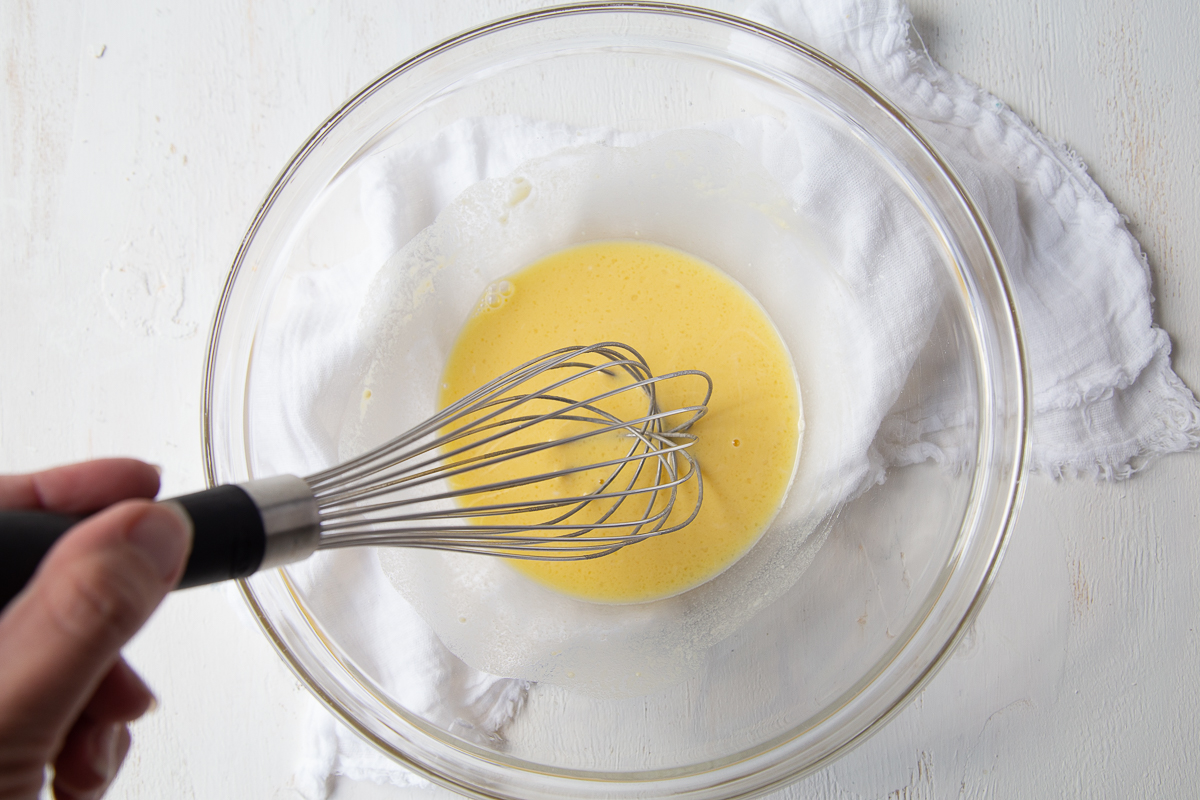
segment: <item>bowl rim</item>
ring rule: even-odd
[[[1028,361],[1010,274],[990,226],[954,171],[903,111],[864,79],[820,51],[766,25],[723,12],[667,2],[606,2],[602,0],[553,6],[507,16],[454,35],[402,61],[367,84],[327,117],[290,158],[258,207],[234,257],[211,323],[202,381],[201,440],[206,481],[210,487],[219,483],[213,432],[217,356],[235,284],[245,268],[248,251],[278,197],[305,160],[343,119],[397,76],[460,45],[506,29],[557,17],[613,13],[675,16],[719,24],[766,39],[820,65],[847,82],[894,119],[937,166],[969,216],[992,263],[1004,302],[997,321],[1015,360],[1015,389],[1011,479],[998,491],[1002,522],[985,560],[983,574],[958,624],[934,655],[881,714],[854,735],[820,757],[804,765],[764,765],[763,779],[745,786],[745,775],[724,784],[736,793],[721,797],[746,797],[776,789],[824,767],[870,737],[901,711],[938,671],[973,622],[992,586],[1015,523],[1024,490],[1030,443],[1029,433],[1032,393]],[[329,693],[290,647],[247,580],[239,580],[239,588],[255,619],[286,664],[316,698],[357,734],[404,767],[445,788],[475,797],[502,800],[515,797],[494,786],[492,792],[420,761],[394,747],[360,722],[343,702]],[[643,789],[660,784],[673,796],[692,796],[695,788],[679,785],[676,778],[642,780]],[[758,761],[764,754],[756,753],[747,760]],[[732,765],[724,765],[712,771],[718,773]]]

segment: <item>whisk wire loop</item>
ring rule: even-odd
[[[370,523],[494,516],[501,514],[539,512],[576,504],[595,502],[595,493],[555,498],[408,512],[390,517],[372,516]],[[697,468],[694,460],[687,459],[688,469],[683,475],[673,474],[665,481],[660,480],[649,486],[628,488],[605,494],[606,498],[651,496],[688,483]],[[324,528],[331,531],[362,525],[356,510],[350,509],[326,514]],[[442,500],[457,497],[460,493],[447,492],[427,497],[402,499],[374,505],[371,509],[381,511],[425,503],[430,500]],[[526,523],[517,527],[521,529],[552,529],[559,527],[552,521],[541,523]],[[483,492],[488,493],[522,484],[514,481],[486,485]],[[612,525],[627,528],[633,523],[621,522]],[[679,445],[666,453],[684,449],[685,445]],[[489,526],[490,530],[502,526]],[[628,462],[632,459],[622,459],[621,462]],[[589,523],[593,528],[599,523]]]
[[[378,473],[370,484],[355,484],[348,488],[317,494],[325,507],[329,508],[387,493],[405,483],[410,487],[451,477],[506,461],[519,455],[529,455],[581,441],[614,431],[626,430],[670,416],[679,412],[659,412],[625,422],[606,412],[596,411],[605,416],[607,420],[572,415],[562,416],[549,414],[536,418],[540,421],[551,419],[601,424],[610,420],[614,421],[590,431],[532,445],[522,445],[460,458],[464,454],[485,446],[527,426],[519,426],[417,463],[398,467],[394,471]],[[555,474],[559,476],[633,461],[643,461],[644,457],[631,455],[623,459],[558,470]],[[475,491],[491,491],[546,480],[555,475],[542,475],[511,481],[505,486],[490,484]],[[421,455],[468,435],[459,431],[435,441],[434,445],[420,450]],[[643,429],[629,434],[649,444]],[[680,410],[697,410],[694,405]],[[665,454],[681,448],[660,451]],[[504,425],[500,423],[492,423],[492,427]],[[408,474],[417,468],[422,471]],[[433,464],[438,466],[423,470]]]
[[[655,376],[637,350],[621,343],[607,342],[584,347],[567,347],[529,361],[479,387],[404,434],[356,458],[305,478],[317,501],[321,520],[320,549],[368,544],[391,545],[544,560],[575,560],[601,557],[633,543],[680,530],[697,517],[703,497],[702,471],[689,450],[697,439],[686,431],[706,413],[713,382],[703,371],[686,370]],[[490,481],[476,477],[507,462],[616,435],[629,439],[624,452],[575,463],[566,457],[558,468]],[[658,404],[658,386],[692,376],[708,383],[702,401],[663,411]],[[526,497],[520,490],[586,478],[587,473],[601,474],[594,489],[557,496]],[[629,392],[642,395],[641,412],[622,416],[599,405]],[[674,514],[682,487],[695,481],[695,501],[686,515]],[[539,440],[535,433],[548,423],[585,428]],[[622,381],[620,385],[595,389],[598,374]],[[617,512],[633,501],[644,502],[644,511]]]
[[[495,392],[489,393],[482,399],[475,398],[482,390],[477,390],[408,433],[353,461],[343,465],[337,476],[342,487],[369,479],[378,480],[376,473],[385,466],[401,464],[418,455],[437,450],[455,439],[473,435],[490,427],[504,427],[503,431],[490,437],[473,441],[469,448],[484,447],[498,437],[511,434],[551,419],[565,419],[568,413],[582,407],[597,411],[593,404],[636,388],[648,388],[652,407],[654,403],[653,384],[664,379],[649,377],[635,383],[619,387],[585,401],[578,401],[549,394],[559,388],[596,372],[605,371],[607,367],[574,362],[566,362],[547,366],[547,370],[575,367],[588,367],[585,371],[563,379],[532,394],[496,397]],[[470,425],[428,442],[415,451],[397,454],[397,450],[456,420],[489,409],[493,410]],[[565,408],[534,416],[503,418],[503,414],[535,400],[559,401]],[[453,459],[459,452],[444,452],[432,460]],[[514,383],[497,379],[484,386],[500,382],[500,391]],[[314,487],[327,482],[324,473],[320,479],[311,479]],[[634,367],[636,362],[622,360],[619,365]],[[621,426],[628,428],[640,421],[625,421]],[[389,459],[381,465],[376,463],[385,458]]]

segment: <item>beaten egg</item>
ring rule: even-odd
[[[710,264],[681,251],[651,242],[620,240],[579,245],[550,255],[490,286],[459,333],[444,370],[439,401],[443,407],[511,368],[561,347],[607,341],[627,342],[643,356],[655,376],[694,368],[710,375],[714,385],[707,414],[689,430],[698,438],[692,448],[703,477],[703,501],[697,517],[683,529],[622,548],[615,553],[586,561],[514,561],[513,566],[531,579],[575,598],[608,603],[644,602],[675,595],[713,578],[749,550],[763,533],[782,504],[795,471],[803,432],[800,391],[789,353],[765,312],[741,286]],[[702,381],[678,379],[658,384],[658,404],[665,410],[700,402],[707,387]],[[503,462],[475,480],[493,482],[528,474],[529,466]],[[696,491],[694,481],[683,486],[673,515],[691,513]],[[468,503],[479,506],[495,501],[486,494],[472,496]]]

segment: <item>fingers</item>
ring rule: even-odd
[[[141,680],[121,657],[105,676],[67,737],[54,763],[55,772],[54,787],[56,800],[82,800],[100,796],[113,781],[129,748],[131,739],[126,723],[138,718],[150,708],[154,701],[153,696]]]
[[[55,800],[94,800],[102,796],[115,777],[130,747],[131,735],[126,724],[122,722],[99,723],[84,718],[69,732],[55,767],[55,775],[53,784]]]
[[[138,675],[119,655],[117,660],[103,678],[82,712],[83,717],[103,722],[129,722],[138,718],[155,704],[154,696]]]
[[[25,590],[0,615],[0,796],[33,796],[42,782],[43,767],[50,758],[56,761],[55,796],[61,800],[80,800],[100,796],[111,782],[131,744],[126,722],[142,715],[154,702],[149,690],[119,656],[119,650],[179,579],[191,540],[190,524],[168,508],[137,501],[119,504],[75,526],[52,549]],[[88,514],[129,497],[153,498],[159,485],[157,469],[132,459],[110,459],[58,468],[28,476],[0,476],[0,508],[51,510],[71,514]]]
[[[15,735],[37,740],[53,751],[117,661],[119,649],[143,623],[181,575],[191,540],[190,525],[168,506],[159,506],[143,500],[124,501],[79,523],[51,549],[25,591],[11,602],[0,619],[0,638],[6,656],[0,660],[0,749]],[[130,691],[128,675],[119,670],[110,680]]]
[[[95,511],[127,498],[154,498],[160,485],[158,473],[155,467],[133,459],[113,458],[59,467],[29,475],[0,476],[0,509],[45,509],[70,514],[81,514]]]

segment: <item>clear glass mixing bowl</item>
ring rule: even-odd
[[[252,223],[235,260],[216,315],[205,372],[203,433],[208,481],[212,484],[249,480],[264,446],[247,397],[264,365],[254,346],[277,322],[276,296],[287,278],[312,267],[312,253],[300,258],[307,229],[322,223],[322,198],[366,157],[399,143],[420,142],[463,117],[500,115],[632,132],[703,126],[760,114],[818,115],[861,157],[871,159],[895,186],[894,202],[912,207],[911,222],[926,231],[939,261],[929,290],[944,296],[929,341],[917,358],[913,374],[930,373],[957,399],[965,427],[956,469],[928,463],[891,468],[886,482],[848,500],[822,521],[816,540],[824,543],[798,582],[709,652],[693,691],[663,691],[647,697],[604,700],[545,687],[557,700],[541,703],[536,685],[518,720],[489,742],[466,738],[401,704],[357,651],[357,640],[320,597],[304,592],[287,568],[254,576],[242,584],[246,599],[281,655],[323,703],[381,751],[431,780],[467,795],[494,798],[744,797],[787,783],[849,749],[893,715],[936,670],[974,617],[995,574],[1019,499],[1026,440],[1026,378],[1013,306],[999,252],[977,210],[947,166],[899,111],[862,80],[806,45],[744,20],[680,6],[639,3],[579,5],[523,14],[465,33],[399,65],[352,98],[314,133],[282,172]],[[582,733],[591,719],[616,710],[642,716],[643,725],[614,734]],[[921,410],[920,380],[905,388],[897,405]],[[428,220],[454,198],[432,189]],[[792,644],[775,643],[783,619]]]

